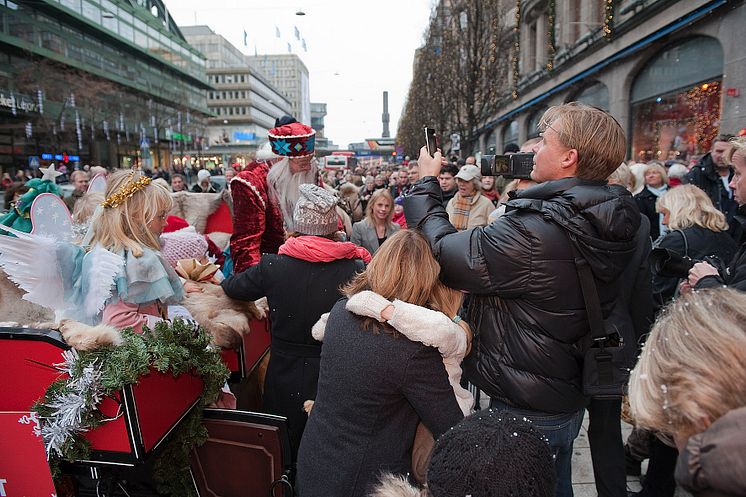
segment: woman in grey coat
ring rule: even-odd
[[[362,497],[369,494],[382,471],[404,476],[411,472],[412,448],[418,423],[422,422],[436,438],[462,419],[463,415],[449,382],[442,357],[436,348],[412,341],[387,324],[392,306],[385,307],[378,318],[361,317],[346,309],[347,299],[342,299],[332,308],[325,330],[317,394],[301,443],[298,458],[297,486],[301,497]],[[387,301],[399,300],[436,309],[447,308],[439,302],[444,299],[438,279],[440,268],[432,256],[428,243],[419,232],[408,230],[395,234],[384,246],[365,271],[356,277],[342,292],[349,297],[368,289]]]
[[[392,222],[393,210],[393,200],[388,190],[384,189],[379,189],[372,194],[368,202],[366,209],[366,217],[353,225],[351,237],[352,242],[367,249],[371,254],[375,253],[383,242],[400,229],[399,225]]]

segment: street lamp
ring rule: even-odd
[[[299,8],[297,12],[294,14],[297,16],[304,16],[306,15],[302,8]]]

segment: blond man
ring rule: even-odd
[[[626,137],[621,127],[607,112],[574,102],[550,108],[541,119],[542,138],[533,148],[535,155],[531,177],[538,185],[515,193],[507,205],[507,213],[487,226],[456,232],[439,202],[439,186],[435,177],[440,170],[441,152],[431,157],[423,147],[418,161],[422,178],[405,200],[405,215],[412,226],[420,225],[442,267],[441,280],[451,287],[469,292],[472,297],[466,319],[478,329],[472,354],[464,361],[465,377],[491,397],[491,405],[531,419],[548,438],[556,457],[559,496],[572,496],[570,461],[573,442],[579,431],[588,400],[582,389],[581,355],[590,342],[590,329],[575,260],[582,257],[590,266],[605,315],[620,297],[618,281],[635,251],[641,218],[630,192],[618,185],[606,186],[606,179],[626,157]]]

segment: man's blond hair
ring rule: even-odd
[[[703,422],[713,422],[731,410],[746,405],[746,295],[732,289],[718,288],[694,292],[678,299],[659,316],[645,344],[639,360],[630,377],[629,388],[630,406],[637,425],[670,434],[690,436],[704,430]]]
[[[627,146],[625,133],[617,121],[608,113],[600,109],[576,102],[572,102],[565,104],[551,107],[545,112],[540,121],[539,128],[542,133],[550,126],[558,135],[560,143],[569,148],[577,150],[578,160],[576,176],[583,179],[592,180],[606,180],[611,173],[615,171],[626,155]]]

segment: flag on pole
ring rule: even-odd
[[[297,26],[294,26],[295,39],[300,40],[300,34],[298,29]]]
[[[246,30],[244,28],[243,33],[243,43],[246,48],[248,45],[248,35]]]
[[[279,29],[276,25],[275,27],[276,33],[276,37],[279,38],[281,38],[281,34]]]
[[[289,42],[287,43],[288,53],[292,53],[291,45]]]
[[[305,39],[303,39],[302,42],[302,47],[305,52],[307,52],[307,47]]]

